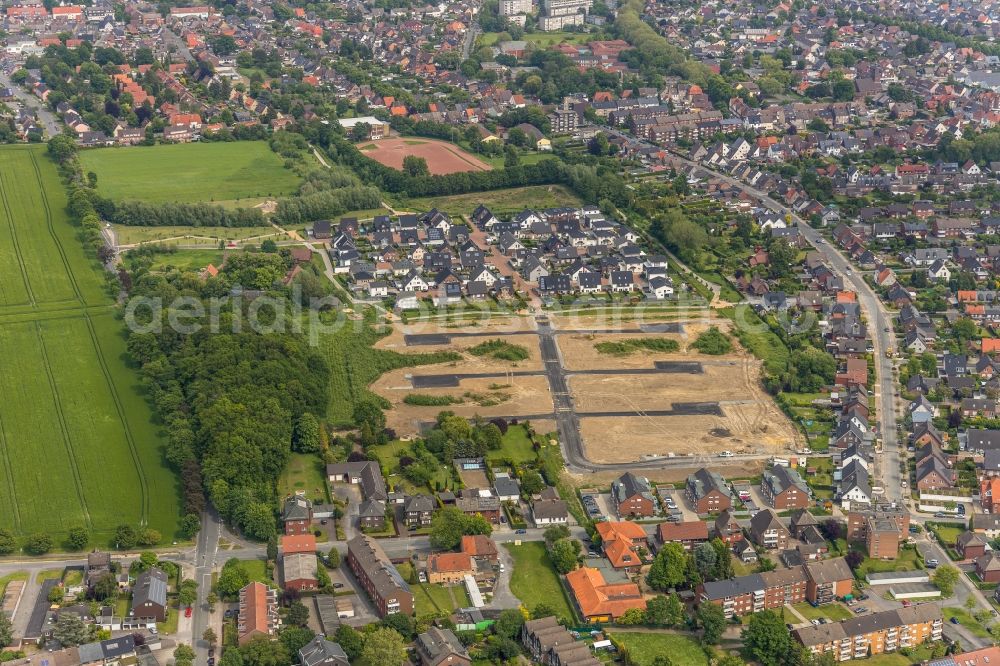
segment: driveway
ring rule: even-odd
[[[359,486],[352,484],[338,484],[333,488],[336,496],[347,501],[345,509],[344,516],[340,519],[340,523],[344,530],[345,541],[349,541],[359,533],[357,527],[360,503],[362,502],[362,494]]]
[[[510,589],[510,579],[513,569],[513,560],[507,548],[499,548],[499,560],[503,565],[505,570],[498,574],[492,599],[490,603],[486,604],[486,608],[497,609],[517,608],[520,604],[520,600],[514,596]]]

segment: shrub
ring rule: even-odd
[[[594,346],[599,353],[620,356],[626,356],[641,350],[669,353],[676,352],[680,349],[679,343],[675,340],[663,338],[633,338],[620,341],[597,342]]]
[[[449,395],[439,396],[424,394],[412,393],[405,396],[403,402],[410,405],[419,406],[445,406],[455,404],[461,404],[464,400]]]
[[[469,349],[468,352],[476,356],[488,356],[497,360],[518,361],[523,361],[530,357],[528,349],[522,346],[506,342],[499,339],[494,339],[479,344]]]
[[[709,355],[720,355],[728,353],[732,351],[732,343],[728,336],[716,327],[712,326],[700,335],[692,345],[696,349],[701,353]]]

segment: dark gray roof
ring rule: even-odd
[[[720,475],[705,468],[701,468],[692,475],[688,477],[687,486],[695,499],[700,499],[712,491],[716,490],[729,497],[729,490],[725,483],[725,480]]]
[[[143,605],[148,602],[156,604],[162,607],[166,607],[167,601],[168,578],[166,573],[161,569],[154,567],[137,576],[133,591],[132,607],[135,608]]]
[[[763,590],[766,586],[764,581],[760,574],[748,574],[750,575],[735,577],[727,580],[704,582],[704,592],[705,598],[712,601],[749,594],[757,590]]]
[[[327,640],[322,636],[317,636],[299,651],[299,661],[304,666],[313,666],[335,664],[345,666],[349,666],[349,660],[343,648],[338,644]]]
[[[764,472],[763,479],[765,483],[769,484],[773,495],[778,495],[793,486],[797,487],[808,495],[809,489],[806,483],[796,471],[782,465],[776,465],[769,471]]]
[[[311,517],[311,502],[304,497],[298,495],[294,495],[285,499],[282,517],[284,521],[299,520],[309,520]]]
[[[419,634],[416,640],[416,647],[422,658],[422,662],[434,665],[450,661],[449,655],[457,655],[468,658],[468,654],[462,644],[450,629],[441,629],[432,625],[426,632]]]
[[[942,617],[940,608],[935,604],[916,604],[907,608],[874,613],[852,618],[839,623],[830,623],[804,627],[794,631],[793,635],[805,646],[823,645],[831,642],[901,626],[938,620]]]
[[[336,476],[347,475],[359,477],[362,490],[366,499],[386,500],[388,496],[384,480],[378,462],[374,461],[360,461],[335,464],[331,464],[326,467],[327,476]]]
[[[622,502],[637,495],[642,495],[648,499],[652,499],[651,487],[647,478],[637,476],[631,472],[627,472],[612,484],[612,491],[618,502]]]

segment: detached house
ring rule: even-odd
[[[620,518],[629,517],[650,517],[654,515],[656,504],[648,479],[637,476],[631,472],[627,472],[612,484],[611,492],[616,508],[617,513]]]
[[[803,509],[808,507],[811,502],[810,491],[807,484],[795,470],[781,465],[776,465],[769,471],[764,472],[761,487],[763,496],[770,506],[779,511],[790,509]]]
[[[692,475],[688,477],[685,491],[688,499],[694,507],[698,514],[717,513],[731,508],[732,504],[731,494],[725,480],[720,475],[705,468],[701,468]]]

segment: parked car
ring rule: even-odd
[[[188,618],[192,617],[192,608],[193,607],[189,606],[185,608],[185,617]]]
[[[950,622],[953,624],[957,625],[961,624],[958,618],[953,616],[953,617],[950,618]]]
[[[526,529],[517,529],[515,532],[515,534],[525,534],[527,533]]]

